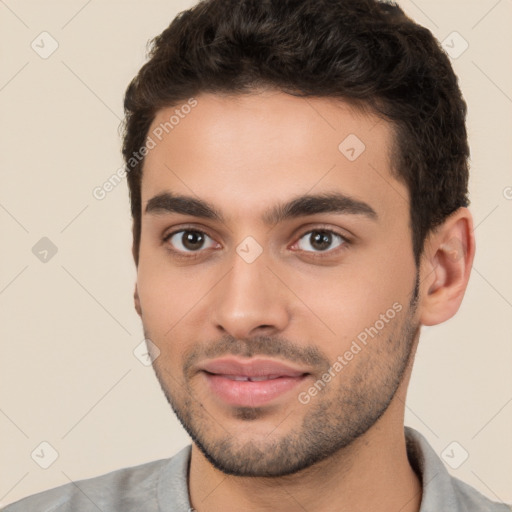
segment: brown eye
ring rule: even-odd
[[[181,230],[170,234],[164,240],[172,245],[174,249],[180,252],[196,252],[201,249],[213,247],[215,243],[206,233],[196,230]]]
[[[309,252],[328,252],[346,243],[345,238],[335,232],[328,230],[313,230],[303,234],[297,245],[298,245],[299,249]]]

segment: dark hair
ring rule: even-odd
[[[332,97],[358,104],[391,123],[394,133],[392,153],[393,173],[408,186],[410,198],[410,222],[415,260],[418,265],[426,235],[458,208],[469,204],[467,193],[469,149],[465,124],[466,106],[448,57],[430,31],[409,19],[397,4],[368,0],[203,0],[191,9],[181,12],[163,32],[152,41],[148,61],[128,86],[124,100],[125,116],[123,154],[126,163],[133,221],[134,259],[138,265],[141,222],[141,186],[143,158],[134,159],[146,144],[150,125],[159,109],[176,105],[203,92],[241,94],[260,88],[271,88],[298,96]]]

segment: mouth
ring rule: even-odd
[[[223,377],[232,380],[244,382],[259,382],[269,380],[274,380],[279,378],[283,378],[285,376],[279,375],[273,376],[267,375],[269,376],[252,377],[237,375],[223,375],[221,374]],[[215,374],[209,374],[212,375],[217,375]]]
[[[307,371],[273,360],[263,359],[252,359],[248,361],[231,358],[223,358],[206,363],[201,368],[209,389],[218,400],[227,405],[242,407],[260,407],[287,395],[310,375]]]

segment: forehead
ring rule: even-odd
[[[153,147],[144,159],[142,187],[142,208],[153,197],[165,191],[198,196],[225,211],[227,217],[235,206],[238,214],[254,215],[258,211],[268,210],[271,205],[305,193],[327,193],[336,191],[372,204],[375,210],[408,212],[408,194],[405,185],[397,180],[392,172],[391,149],[393,145],[393,129],[390,123],[337,99],[325,98],[300,98],[273,90],[241,95],[200,94],[191,101],[159,110],[147,134]]]

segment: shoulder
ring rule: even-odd
[[[489,499],[483,495],[473,487],[453,476],[451,478],[453,487],[458,499],[458,502],[462,505],[463,510],[472,511],[503,512],[512,512],[512,505],[496,502]]]
[[[67,512],[76,511],[85,512],[101,510],[105,512],[116,510],[137,510],[158,511],[157,487],[160,474],[174,458],[167,458],[131,467],[119,469],[99,476],[70,483],[26,497],[4,508],[1,512]]]
[[[444,463],[423,435],[414,429],[406,426],[405,431],[409,461],[416,472],[421,478],[423,484],[421,512],[433,512],[441,510],[449,510],[453,512],[512,512],[512,506],[504,503],[495,502],[481,494],[478,490],[449,473]]]

